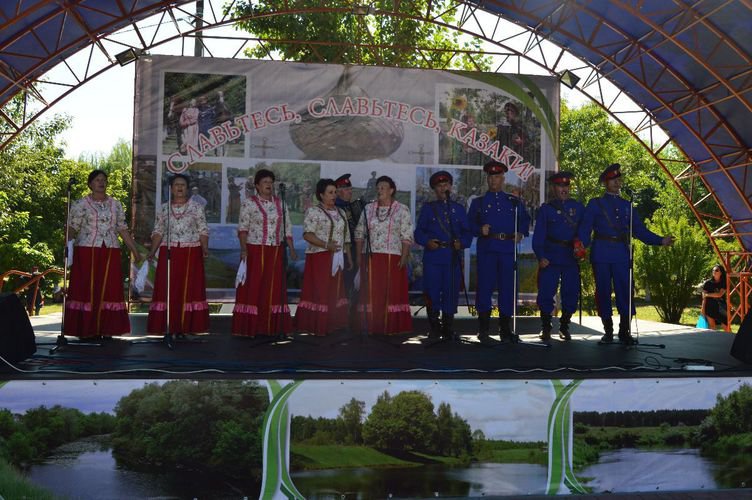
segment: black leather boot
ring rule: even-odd
[[[619,341],[626,345],[631,345],[636,344],[636,340],[631,335],[630,330],[630,326],[631,320],[627,317],[620,317],[619,329],[618,334]]]
[[[604,334],[601,339],[600,343],[609,343],[613,342],[614,338],[613,334],[614,332],[613,325],[613,321],[611,317],[607,318],[601,317],[604,329]]]
[[[572,313],[562,311],[561,318],[560,316],[559,334],[560,338],[566,341],[571,340],[571,336],[569,331],[569,327],[571,319]]]
[[[429,307],[428,306],[427,311],[430,330],[428,336],[430,338],[440,338],[442,329],[441,326],[441,322],[439,318],[439,312]]]
[[[448,340],[453,340],[455,337],[455,333],[453,329],[453,321],[454,315],[448,314],[442,314],[442,326],[441,335],[443,339]]]
[[[511,317],[500,313],[499,318],[499,332],[500,340],[504,342],[507,341],[513,343],[519,342],[519,336],[515,334],[511,331],[511,324],[510,326]]]
[[[490,311],[480,312],[479,310],[478,315],[478,337],[481,341],[489,339],[490,319]]]
[[[546,343],[551,342],[552,319],[552,315],[547,313],[540,313],[541,321],[541,332],[539,336],[542,341]]]

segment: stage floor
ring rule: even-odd
[[[477,320],[466,314],[455,317],[455,328],[461,340],[437,343],[426,336],[427,324],[422,313],[414,319],[414,335],[370,336],[342,333],[321,337],[297,333],[288,341],[271,342],[271,338],[240,338],[229,335],[231,320],[230,314],[211,315],[211,333],[177,341],[171,351],[160,337],[144,335],[146,315],[132,314],[132,334],[107,341],[99,345],[78,345],[76,337],[68,337],[69,344],[53,352],[60,329],[60,314],[32,318],[37,347],[35,356],[4,370],[6,379],[117,378],[469,378],[580,378],[750,376],[752,368],[729,355],[734,335],[723,332],[638,320],[639,344],[628,348],[620,344],[598,345],[602,331],[598,317],[573,318],[571,342],[555,339],[549,348],[538,342],[539,318],[519,317],[516,325],[523,341],[517,344],[501,343],[495,334],[489,342],[480,343],[475,335]]]

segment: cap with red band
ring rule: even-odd
[[[500,174],[501,173],[506,173],[508,170],[507,166],[495,160],[492,160],[484,164],[483,169],[488,175]]]
[[[453,176],[448,172],[442,170],[431,175],[429,182],[430,187],[433,188],[438,184],[444,182],[448,182],[453,185]]]
[[[568,186],[570,185],[571,180],[574,176],[573,172],[562,171],[564,172],[559,172],[549,177],[548,181],[553,185]]]
[[[352,187],[351,181],[350,180],[351,174],[348,173],[343,175],[339,177],[335,180],[335,184],[337,188]]]
[[[613,163],[606,168],[599,176],[599,181],[602,182],[613,179],[621,177],[620,167],[620,163]]]

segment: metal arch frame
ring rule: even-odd
[[[750,165],[749,158],[739,163],[746,151],[738,143],[729,147],[738,150],[722,157],[716,155],[706,141],[718,127],[723,127],[734,137],[729,126],[716,113],[717,123],[705,133],[693,129],[687,121],[689,115],[705,108],[714,113],[713,102],[706,101],[685,83],[678,98],[672,101],[664,100],[660,94],[652,91],[650,83],[629,72],[623,66],[629,59],[619,62],[589,41],[572,32],[567,35],[600,54],[603,59],[632,79],[673,114],[670,120],[680,120],[705,147],[710,159],[697,162],[689,158],[687,168],[675,176],[666,164],[675,160],[660,157],[670,140],[656,146],[652,137],[644,141],[640,134],[663,125],[653,117],[657,110],[622,108],[618,98],[626,93],[622,90],[611,100],[603,90],[603,83],[608,81],[608,74],[600,74],[596,64],[580,61],[576,67],[566,66],[561,58],[570,51],[549,41],[565,17],[555,24],[551,19],[543,19],[533,28],[522,27],[522,32],[496,39],[496,27],[488,35],[477,16],[477,12],[489,12],[473,2],[457,0],[449,7],[458,12],[456,26],[441,22],[440,12],[431,12],[431,5],[420,18],[387,11],[376,11],[369,14],[405,17],[444,26],[470,36],[475,36],[509,52],[469,51],[451,51],[457,53],[498,56],[502,61],[494,71],[500,71],[516,60],[518,69],[524,59],[554,75],[563,68],[586,75],[579,89],[630,130],[633,136],[645,146],[684,197],[710,239],[715,251],[720,255],[715,239],[733,237],[741,242],[728,213],[703,177],[722,171],[750,206],[729,170]],[[52,70],[39,78],[36,84],[29,82],[30,74],[18,76],[14,83],[23,86],[30,114],[25,114],[20,124],[0,110],[0,149],[4,147],[45,111],[82,85],[116,65],[110,53],[119,49],[134,48],[149,50],[178,39],[200,38],[200,43],[208,49],[207,40],[218,39],[244,41],[232,57],[236,57],[249,41],[265,42],[259,38],[211,37],[205,34],[212,29],[238,21],[223,14],[218,18],[212,2],[208,0],[211,19],[188,11],[183,6],[194,2],[162,2],[159,10],[152,5],[146,10],[160,13],[160,19],[150,39],[144,36],[151,26],[138,27],[146,18],[137,19],[138,11],[128,12],[129,24],[138,40],[138,45],[120,40],[123,30],[105,35],[86,34],[91,41],[82,68],[74,68],[66,59],[57,67],[67,70],[69,81],[61,77],[51,78]],[[646,56],[655,58],[654,49],[642,47],[640,41],[631,39],[624,32],[623,50],[632,58]],[[557,0],[557,15],[573,14],[581,9],[605,26],[606,20],[581,5],[569,2],[560,5]],[[310,12],[344,11],[349,9],[320,7],[313,9],[292,8],[285,2],[287,7],[269,15],[285,15]],[[63,6],[82,27],[87,27],[74,8],[81,8],[79,0]],[[621,116],[631,116],[640,112],[643,116],[636,127],[630,126]],[[555,47],[553,62],[548,61],[543,46],[546,41]],[[158,41],[159,33],[166,31],[165,24],[175,27],[172,35]],[[736,157],[737,165],[725,166],[721,161],[730,155]],[[348,44],[371,50],[385,48],[374,44]],[[430,49],[402,46],[389,49],[412,50],[427,53]],[[701,166],[710,160],[719,168],[703,172]],[[59,49],[48,57],[54,58],[69,49],[73,43]],[[677,32],[667,36],[666,41],[676,42]],[[295,40],[275,40],[279,43],[303,43]],[[515,48],[510,45],[523,39],[523,46]],[[707,210],[701,210],[711,199],[714,204]],[[304,42],[313,46],[330,42]],[[663,61],[655,60],[670,72],[669,68]],[[724,88],[733,88],[728,81],[723,81]],[[126,13],[121,2],[117,2],[121,12]],[[41,108],[33,106],[34,101],[43,104]],[[525,3],[515,9],[523,12]],[[701,17],[693,22],[705,22],[705,18]],[[725,99],[742,97],[738,93]],[[713,209],[719,211],[721,216],[712,214]],[[186,22],[186,29],[181,29],[181,22]],[[680,111],[674,107],[686,104]],[[690,107],[695,100],[699,105]],[[62,94],[53,91],[63,89]]]
[[[556,32],[565,33],[567,37],[580,43],[597,53],[603,60],[598,63],[585,63],[583,67],[570,70],[581,75],[584,68],[587,72],[580,90],[602,106],[616,119],[627,127],[632,133],[652,154],[683,195],[708,235],[716,253],[721,256],[715,238],[734,236],[741,245],[740,233],[735,230],[728,213],[704,178],[708,174],[722,172],[732,184],[751,212],[752,206],[721,159],[707,142],[706,137],[721,125],[725,128],[729,136],[736,139],[736,143],[730,146],[743,161],[731,169],[750,165],[749,158],[743,159],[746,149],[729,125],[713,109],[714,102],[707,102],[702,95],[698,95],[690,86],[663,61],[657,58],[653,51],[642,47],[640,41],[632,38],[612,25],[608,25],[610,30],[617,32],[624,38],[619,44],[624,51],[633,51],[652,58],[662,67],[673,75],[674,80],[683,84],[684,88],[679,90],[684,96],[693,94],[702,105],[692,110],[685,109],[677,113],[668,101],[663,98],[660,93],[652,90],[653,85],[643,77],[648,75],[635,75],[611,55],[584,38],[584,31],[579,34],[562,30],[562,22],[575,16],[580,9],[599,21],[599,26],[607,25],[607,20],[583,6],[572,2],[560,4],[556,1],[558,7],[555,11],[558,21],[554,23],[550,16],[541,19],[533,31],[543,39],[547,39]],[[678,120],[704,146],[709,157],[719,168],[709,172],[701,171],[701,162],[696,162],[687,155],[690,166],[679,175],[674,176],[657,154],[666,147],[667,143],[660,145],[657,149],[640,138],[638,134],[644,127],[632,128],[618,117],[620,112],[613,109],[616,99],[610,104],[606,102],[600,88],[600,82],[608,79],[608,74],[619,71],[631,79],[672,114],[670,120]],[[715,115],[716,122],[707,133],[695,129],[688,123],[686,115],[705,108]],[[698,206],[708,199],[705,192],[709,193],[722,214],[723,230],[709,227],[708,219],[716,219],[710,213],[698,211]],[[643,122],[650,128],[664,124],[652,118],[657,110],[646,110]],[[597,65],[607,63],[616,68],[610,72],[602,75],[597,69]],[[505,8],[523,14],[525,2],[518,6]],[[597,83],[599,96],[589,93],[586,89]],[[692,179],[688,190],[679,182],[687,179]],[[696,190],[696,178],[702,182],[704,190]],[[547,27],[545,35],[540,33]]]

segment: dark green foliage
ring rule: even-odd
[[[469,426],[459,415],[453,414],[449,404],[441,403],[435,415],[430,397],[419,391],[405,391],[393,397],[387,392],[379,396],[369,415],[365,416],[365,403],[353,398],[339,410],[339,418],[333,419],[294,416],[291,420],[291,437],[295,442],[310,445],[363,445],[394,453],[415,452],[456,457],[466,456],[472,452],[474,439]]]
[[[0,457],[15,465],[21,465],[44,458],[51,450],[63,444],[88,436],[111,433],[115,427],[115,417],[105,413],[84,414],[78,410],[56,406],[49,408],[43,407],[28,410],[25,414],[16,417],[7,410],[0,410]]]
[[[649,223],[648,228],[660,235],[674,235],[677,241],[670,247],[651,246],[640,244],[636,246],[636,278],[651,291],[651,300],[663,322],[672,323],[679,323],[684,310],[695,296],[695,287],[703,278],[712,264],[712,255],[708,250],[707,237],[701,228],[692,224],[682,215],[678,220],[666,217],[656,217],[654,223]]]
[[[52,266],[62,267],[64,242],[67,184],[71,177],[79,182],[73,186],[72,196],[74,200],[88,193],[86,181],[89,172],[95,168],[101,168],[110,174],[108,193],[122,202],[125,209],[130,210],[129,195],[131,176],[130,144],[122,142],[114,146],[111,155],[93,157],[76,161],[65,159],[63,149],[60,145],[60,136],[70,125],[70,117],[55,115],[51,120],[33,123],[12,142],[0,151],[0,247],[0,272],[12,269],[28,271],[34,266],[44,270]],[[2,108],[3,112],[19,120],[23,112],[23,100],[20,94]],[[45,294],[49,294],[54,286],[53,280],[42,280]],[[8,284],[13,288],[22,284],[23,280],[18,279]]]
[[[699,425],[708,415],[711,411],[704,409],[696,409],[692,410],[663,410],[641,411],[597,412],[592,411],[580,412],[574,412],[573,416],[575,433],[582,433],[588,430],[588,426],[593,427],[653,427],[658,426],[662,428],[681,425],[690,426]]]
[[[709,456],[722,465],[716,472],[716,478],[723,487],[738,487],[744,484],[749,485],[752,481],[752,418],[752,386],[745,384],[727,396],[718,395],[716,404],[695,434],[695,444],[701,447],[703,455]]]
[[[573,110],[562,102],[560,126],[560,169],[574,172],[576,178],[571,196],[585,204],[591,199],[602,195],[604,190],[597,177],[607,165],[616,162],[622,164],[623,183],[638,193],[635,199],[635,216],[648,221],[649,226],[660,235],[672,234],[679,239],[672,249],[636,244],[635,276],[636,284],[643,289],[649,288],[663,321],[678,323],[682,312],[687,306],[696,285],[713,255],[704,231],[694,221],[694,217],[685,200],[647,150],[621,125],[612,120],[606,111],[595,104],[589,104]],[[583,310],[595,314],[593,275],[589,261],[580,265],[582,276]],[[664,163],[672,167],[682,164],[682,155],[670,144],[661,153]],[[666,269],[671,278],[666,280]]]
[[[284,10],[277,1],[253,2],[242,0],[230,3],[226,8],[234,18],[242,18],[235,26],[264,40],[245,50],[248,57],[264,59],[272,52],[283,60],[289,61],[376,65],[418,68],[486,70],[490,67],[491,58],[478,55],[469,56],[462,50],[477,50],[481,45],[481,39],[460,40],[461,33],[441,24],[453,24],[458,12],[448,0],[419,0],[408,2],[394,2],[390,0],[375,0],[367,4],[380,11],[378,16],[357,15],[353,11],[353,3],[349,0],[300,0]],[[283,15],[274,15],[283,10],[288,12]],[[427,11],[431,13],[430,19],[425,19]],[[303,43],[289,43],[290,39]]]
[[[162,385],[154,383],[134,391],[119,401],[116,407],[117,426],[113,441],[113,454],[117,459],[134,466],[143,464],[200,469],[209,468],[240,477],[246,477],[262,467],[262,449],[261,428],[268,403],[266,391],[254,382],[220,381],[171,381]]]

